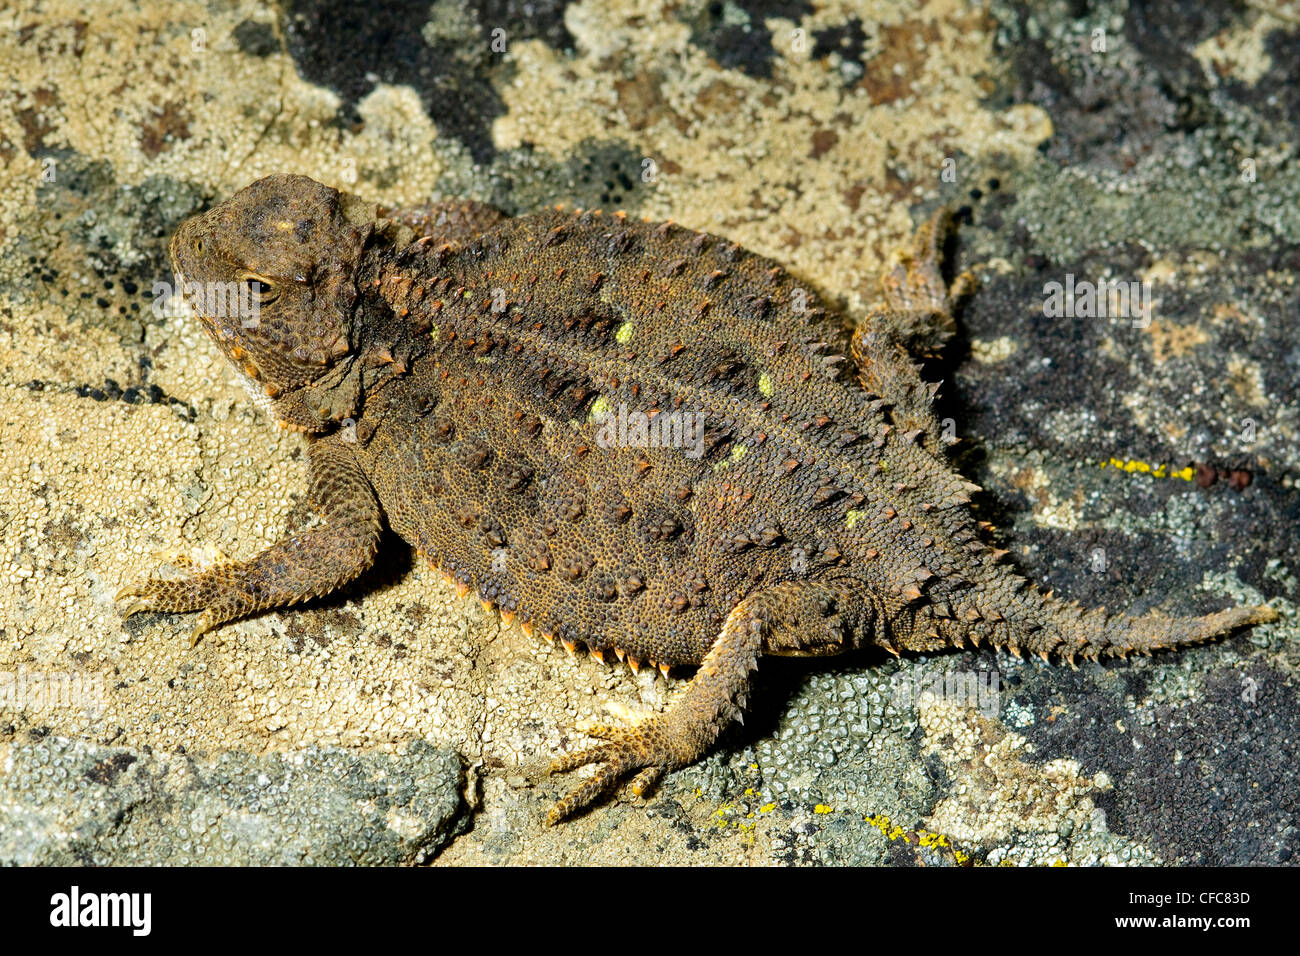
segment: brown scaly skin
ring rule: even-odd
[[[278,421],[312,434],[310,498],[324,522],[251,558],[173,582],[155,580],[124,590],[137,610],[202,611],[195,634],[237,617],[324,595],[362,572],[376,554],[382,519],[455,583],[550,639],[639,666],[699,665],[686,693],[666,712],[625,727],[594,728],[605,744],[557,759],[553,771],[597,764],[597,772],[555,806],[548,820],[562,820],[631,773],[636,792],[703,755],[743,706],[760,655],[830,656],[869,643],[896,653],[979,643],[1073,660],[1192,644],[1277,617],[1267,606],[1232,609],[1199,618],[1113,615],[1051,600],[1003,564],[966,505],[974,489],[944,461],[928,386],[907,354],[940,349],[955,327],[939,260],[945,217],[934,217],[883,279],[883,303],[849,336],[810,291],[775,264],[716,237],[613,215],[551,211],[511,220],[472,202],[390,214],[300,176],[271,176],[181,226],[171,243],[174,268],[184,282],[245,282],[263,300],[255,326],[209,314],[190,297],[206,328]],[[620,408],[650,414],[697,410],[704,420],[703,454],[631,440],[602,441],[599,416]]]

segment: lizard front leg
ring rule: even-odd
[[[682,697],[664,713],[646,717],[626,727],[599,725],[586,731],[608,743],[560,757],[550,765],[551,773],[568,771],[589,764],[601,765],[595,774],[556,803],[546,820],[553,825],[589,803],[629,772],[639,771],[632,781],[632,791],[642,796],[665,772],[686,766],[703,756],[732,719],[742,719],[752,674],[757,668],[760,655],[821,656],[839,653],[853,646],[855,636],[866,625],[869,608],[854,592],[824,584],[791,582],[749,595],[733,609]]]
[[[154,579],[123,588],[115,598],[136,597],[123,616],[145,611],[202,611],[191,635],[191,647],[204,632],[226,621],[330,593],[371,566],[382,532],[381,512],[373,490],[346,443],[333,436],[312,442],[310,457],[309,502],[323,519],[322,525],[281,540],[248,561],[227,563],[177,580]]]

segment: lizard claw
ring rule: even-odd
[[[644,769],[632,780],[630,787],[637,796],[645,796],[654,786],[662,775],[664,769],[659,766],[652,766]]]
[[[138,600],[131,603],[123,612],[123,617],[126,618],[134,615],[152,610],[151,602],[147,600]],[[119,593],[115,599],[118,600],[125,596],[131,596],[124,591]]]
[[[189,647],[193,648],[196,646],[201,636],[211,630],[216,625],[211,609],[205,609],[191,631]]]
[[[145,596],[148,592],[148,586],[149,582],[141,583],[123,586],[115,595],[113,601],[119,601],[129,597],[140,597]],[[143,609],[144,601],[139,601],[133,603],[126,613],[127,615]]]

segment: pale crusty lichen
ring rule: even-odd
[[[429,195],[446,162],[434,148],[436,132],[410,88],[380,86],[357,106],[365,123],[358,133],[342,133],[330,124],[339,104],[336,94],[300,79],[285,51],[257,57],[241,53],[231,31],[244,20],[274,24],[273,10],[255,2],[213,5],[177,0],[135,5],[53,0],[35,8],[13,7],[0,20],[7,37],[30,31],[27,42],[4,44],[2,57],[8,74],[24,81],[0,95],[0,138],[17,147],[31,139],[30,129],[40,130],[45,144],[110,162],[119,183],[134,184],[154,174],[205,184],[221,195],[265,174],[290,168],[341,188],[362,184],[369,198],[392,203],[415,202]],[[44,164],[19,147],[14,149],[8,176],[0,177],[0,206],[32,204]],[[375,173],[400,170],[387,189],[374,186]]]
[[[1104,816],[1093,803],[1093,795],[1111,788],[1109,777],[1102,772],[1085,778],[1077,760],[1059,759],[1037,764],[1032,761],[1033,748],[1024,737],[968,707],[962,707],[932,695],[922,695],[918,709],[925,740],[921,751],[938,755],[955,781],[926,822],[928,827],[966,846],[999,846],[988,862],[1022,865],[1119,862],[1111,856],[1121,845],[1131,860],[1153,862],[1149,850],[1108,832]]]

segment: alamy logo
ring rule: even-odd
[[[590,420],[599,425],[595,439],[597,445],[603,448],[674,448],[686,450],[686,458],[701,458],[704,450],[704,416],[702,412],[686,411],[659,412],[652,417],[644,412],[629,411],[625,404],[620,404],[616,411],[603,404],[603,400],[599,400],[590,413]]]
[[[1054,281],[1044,284],[1043,315],[1049,318],[1067,317],[1078,318],[1131,318],[1133,328],[1147,328],[1151,319],[1151,288],[1148,282],[1108,280],[1104,278],[1095,283],[1087,280],[1076,281],[1074,273],[1067,273],[1064,283]]]
[[[78,886],[73,885],[69,893],[56,893],[51,898],[50,924],[55,927],[131,927],[135,936],[148,936],[151,930],[151,893],[81,893]]]
[[[898,676],[892,697],[892,704],[901,711],[919,706],[925,696],[955,706],[975,709],[986,718],[996,718],[1000,709],[1000,676],[998,672],[954,671],[921,674],[916,667]]]
[[[255,328],[259,326],[261,301],[248,282],[205,282],[189,281],[177,289],[170,283],[159,281],[153,284],[152,291],[154,299],[152,306],[153,315],[161,319],[178,311],[178,304],[184,302],[200,317],[205,319],[238,318],[243,328]]]
[[[82,708],[93,715],[101,712],[105,701],[104,676],[97,673],[55,672],[39,671],[20,664],[16,672],[0,671],[0,710],[16,710],[54,708]]]

